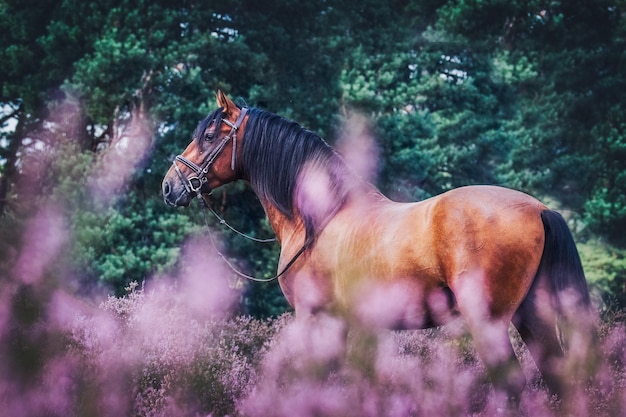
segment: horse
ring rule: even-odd
[[[224,184],[239,180],[247,181],[257,195],[281,248],[277,269],[279,285],[298,318],[312,317],[323,312],[342,312],[368,325],[397,329],[419,329],[443,325],[460,316],[464,318],[476,348],[496,389],[503,393],[517,405],[526,381],[507,332],[512,322],[530,352],[550,392],[564,398],[568,386],[564,373],[564,349],[559,324],[581,325],[583,314],[592,311],[589,292],[576,244],[564,218],[530,195],[504,187],[485,185],[460,187],[420,202],[400,203],[388,199],[373,185],[352,171],[339,153],[317,135],[294,122],[264,110],[238,106],[221,91],[217,91],[217,109],[198,124],[191,144],[176,158],[161,183],[164,201],[171,206],[188,206],[194,197],[199,197]]]

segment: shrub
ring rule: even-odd
[[[100,380],[104,369],[118,368],[118,382],[122,385],[129,384],[131,397],[119,399],[132,405],[134,416],[192,415],[196,412],[210,413],[216,415],[227,415],[235,413],[235,404],[256,380],[256,369],[273,335],[282,325],[284,318],[262,321],[246,317],[211,318],[204,320],[195,319],[182,297],[176,296],[176,288],[170,287],[156,291],[145,291],[132,284],[127,295],[119,298],[111,297],[100,307],[106,319],[85,317],[77,322],[73,332],[74,348],[80,351],[91,365],[93,380],[105,387],[110,386],[109,382]]]
[[[493,390],[462,321],[434,330],[397,332],[348,327],[340,318],[321,315],[308,321],[296,320],[290,315],[264,320],[234,315],[206,306],[208,313],[202,314],[196,302],[190,302],[188,287],[182,280],[146,289],[133,284],[121,298],[110,297],[96,309],[61,291],[44,296],[33,293],[21,293],[24,305],[37,301],[45,321],[33,321],[19,336],[24,344],[34,337],[41,357],[31,377],[23,373],[13,375],[29,381],[28,389],[20,392],[17,388],[27,386],[8,378],[0,378],[0,406],[18,417],[31,415],[96,416],[191,416],[197,415],[254,417],[307,416],[436,416],[451,417],[472,415],[483,417],[501,415],[502,398]],[[553,417],[566,408],[568,415],[601,417],[620,415],[626,404],[626,329],[621,312],[606,316],[599,329],[600,347],[604,361],[596,367],[595,380],[580,383],[570,404],[562,404],[547,394],[539,374],[524,345],[513,330],[515,349],[529,382],[522,398],[519,416]],[[581,367],[589,367],[578,352],[573,358],[584,363],[570,363],[573,378]]]

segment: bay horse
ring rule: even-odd
[[[526,381],[509,339],[508,328],[512,321],[529,349],[549,389],[562,397],[566,390],[563,372],[564,351],[557,325],[565,323],[567,303],[577,317],[568,321],[573,324],[591,310],[590,298],[581,262],[571,233],[562,216],[531,196],[515,190],[494,186],[466,186],[417,203],[400,203],[389,200],[372,185],[351,171],[339,154],[320,137],[296,123],[262,110],[237,106],[219,90],[216,99],[219,108],[199,123],[192,141],[181,155],[177,156],[162,182],[162,191],[165,202],[173,206],[188,206],[193,198],[224,184],[242,179],[249,183],[259,198],[281,247],[278,265],[280,287],[298,317],[313,316],[323,311],[344,312],[369,325],[398,329],[418,329],[441,325],[460,315],[465,319],[478,353],[485,364],[494,386],[517,403]],[[563,303],[562,293],[570,294],[574,302]]]

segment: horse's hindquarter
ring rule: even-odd
[[[437,252],[446,282],[458,298],[462,297],[474,307],[473,303],[482,303],[483,315],[509,320],[529,290],[540,263],[544,244],[545,234],[540,213],[547,208],[536,199],[526,194],[505,188],[490,186],[470,186],[453,190],[438,197],[433,212],[433,227],[438,230],[433,249]]]
[[[368,318],[375,318],[390,327],[425,327],[446,322],[454,312],[454,298],[460,287],[473,291],[476,301],[488,306],[490,315],[512,314],[528,291],[541,257],[544,233],[539,211],[546,208],[535,199],[522,193],[502,188],[481,186],[460,188],[419,203],[396,203],[383,199],[370,205],[354,204],[342,210],[321,236],[316,245],[314,260],[332,280],[334,298],[344,307],[357,310]]]

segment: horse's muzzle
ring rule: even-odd
[[[171,206],[179,207],[183,206],[184,207],[189,206],[191,201],[194,196],[190,195],[184,188],[178,187],[172,183],[169,179],[164,179],[162,186],[162,192],[165,203]]]

